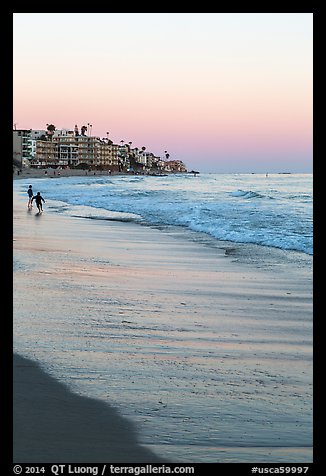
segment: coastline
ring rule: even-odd
[[[56,178],[60,177],[85,176],[133,176],[137,175],[152,176],[168,175],[168,173],[161,174],[153,172],[151,173],[146,173],[120,172],[114,171],[110,172],[107,170],[94,170],[70,169],[55,169],[49,168],[45,169],[23,168],[19,175],[16,170],[13,174],[13,180],[16,180],[30,178],[32,179],[37,178]],[[170,172],[170,174],[187,174],[192,172]]]
[[[26,199],[14,194],[14,253],[16,268],[14,279],[14,332],[17,351],[32,355],[55,375],[60,376],[79,392],[97,394],[88,376],[93,365],[101,366],[98,373],[108,386],[109,402],[113,399],[115,405],[121,399],[120,413],[131,415],[141,428],[141,444],[147,446],[159,415],[161,425],[166,425],[169,443],[166,447],[160,435],[153,443],[154,452],[179,462],[177,445],[173,451],[174,424],[183,425],[185,436],[190,432],[195,440],[181,460],[190,461],[198,444],[189,424],[201,424],[215,445],[210,458],[203,455],[201,461],[214,462],[231,459],[275,461],[275,457],[294,462],[310,460],[311,450],[308,445],[311,384],[310,346],[286,335],[292,328],[298,328],[303,342],[308,341],[312,303],[311,284],[291,273],[287,276],[264,272],[232,261],[222,250],[214,250],[152,228],[130,223],[95,221],[58,215],[45,208],[45,213],[40,216],[26,211]],[[73,326],[83,314],[86,305],[89,310],[89,317],[85,316],[81,330],[75,335],[63,333],[61,337],[56,335],[69,310]],[[205,419],[205,402],[214,407],[215,431]],[[231,427],[235,444],[229,436],[230,446],[218,450],[218,443]],[[275,414],[284,411],[284,420],[273,422],[274,432],[268,432],[268,422]],[[91,343],[89,350],[76,348],[79,339],[85,339],[84,329]],[[227,399],[235,405],[229,416],[223,404]],[[87,356],[84,370],[75,366],[82,362],[77,353]],[[293,427],[278,435],[287,419]],[[251,421],[254,407],[261,414],[257,421]],[[242,429],[236,431],[234,425],[241,417]],[[146,417],[136,409],[147,405]],[[216,336],[212,340],[210,326],[216,326]],[[122,457],[128,449],[119,443]],[[31,447],[37,448],[38,442],[30,438]],[[276,337],[267,343],[263,341],[269,335]],[[300,392],[305,385],[307,393],[300,398]],[[291,440],[298,428],[302,433]],[[103,365],[96,355],[107,359]],[[62,452],[52,459],[62,460]],[[88,326],[90,319],[97,332]],[[109,320],[100,327],[105,315]],[[297,409],[297,422],[292,420]],[[258,427],[263,433],[254,435]],[[179,433],[175,439],[181,446]],[[73,332],[74,328],[66,327],[66,331]],[[294,359],[298,369],[292,369]],[[25,381],[25,392],[30,392]]]

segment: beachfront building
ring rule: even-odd
[[[106,139],[100,139],[99,137],[78,135],[74,137],[78,155],[78,163],[87,165],[90,168],[97,168],[103,170],[118,170],[118,148],[116,147]]]
[[[35,155],[30,162],[32,167],[42,168],[45,167],[57,167],[58,165],[56,153],[56,147],[54,142],[45,140],[36,140],[36,148]]]
[[[164,169],[164,167],[165,163],[164,160],[159,157],[157,163],[157,168],[161,171],[165,170]]]
[[[173,160],[169,161],[162,161],[162,169],[167,172],[173,172],[178,173],[176,172],[182,173],[187,172],[187,169],[183,161],[179,160]]]
[[[78,165],[84,164],[90,167],[98,165],[98,153],[96,145],[96,137],[90,137],[83,135],[79,135],[74,137],[74,142],[76,145],[78,153]]]
[[[118,151],[114,144],[110,144],[106,139],[101,139],[97,137],[82,135],[75,135],[73,131],[55,131],[51,140],[36,140],[35,154],[31,161],[31,166],[39,168],[50,167],[55,168],[60,167],[64,168],[71,167],[76,167],[88,169],[114,170],[118,170]]]
[[[110,157],[109,161],[110,161],[109,165],[112,166],[113,166],[114,170],[118,170],[119,166],[119,159],[118,148],[119,148],[118,144],[113,144],[112,141],[109,141],[110,153]]]
[[[146,153],[146,164],[147,168],[152,169],[158,169],[158,164],[160,160],[160,157],[154,155],[153,153],[149,152],[150,153]]]
[[[43,137],[45,138],[46,134],[46,130],[19,129],[15,129],[13,132],[13,158],[17,166],[20,162],[20,166],[27,167],[31,166],[31,160],[35,158],[36,152],[36,141]]]
[[[118,145],[118,155],[119,171],[125,170],[129,170],[131,165],[130,161],[129,152],[130,148],[128,144]]]
[[[13,136],[13,163],[20,168],[22,168],[22,148],[23,150],[22,143],[23,139],[22,137],[22,133],[18,134],[19,131],[14,131]]]
[[[55,131],[51,140],[46,139],[46,135],[43,135],[41,139],[36,140],[35,153],[31,161],[31,166],[38,168],[50,167],[54,168],[61,167],[66,167],[70,165],[77,165],[76,154],[76,150],[69,140],[69,136],[65,134],[60,135],[59,131]],[[68,140],[66,143],[65,140],[68,136]],[[61,140],[57,140],[59,136]]]
[[[29,163],[34,157],[35,159],[36,152],[36,148],[37,140],[39,139],[31,138],[29,142],[30,142],[30,154]],[[30,167],[30,162],[29,165]]]
[[[140,152],[137,159],[138,164],[142,167],[143,170],[157,169],[160,158],[156,156],[152,153],[150,152],[140,151]]]
[[[58,130],[54,130],[52,136],[52,138],[63,137],[71,137],[74,135],[74,131],[70,129],[63,128],[63,129]]]
[[[147,171],[186,172],[186,168],[182,161],[165,161],[151,152],[146,151],[146,147],[136,148],[131,148],[132,142],[127,143],[115,144],[107,138],[102,138],[94,136],[86,136],[85,131],[86,127],[82,126],[80,134],[77,124],[73,129],[66,129],[56,130],[54,125],[51,125],[51,130],[37,130],[13,130],[13,157],[15,165],[19,167],[28,166],[39,168],[78,168],[95,170],[126,171],[138,173]]]
[[[45,130],[35,130],[31,129],[30,132],[29,136],[30,140],[35,140],[39,139],[43,137],[46,137],[47,131]]]
[[[58,160],[58,166],[65,168],[66,167],[73,167],[77,166],[79,162],[78,155],[78,148],[69,136],[60,137],[60,140],[57,140],[57,137],[53,137],[53,141],[55,145],[56,152],[56,156]]]
[[[31,130],[29,129],[27,130],[25,129],[13,130],[13,158],[15,163],[21,167],[28,165],[31,157],[31,144],[30,140],[31,136]]]

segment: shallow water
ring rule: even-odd
[[[313,249],[312,209],[313,199],[312,174],[270,174],[266,178],[265,174],[204,174],[194,177],[190,174],[180,174],[161,177],[143,176],[94,176],[42,178],[33,180],[34,190],[39,189],[47,198],[61,202],[53,205],[53,209],[59,213],[101,219],[133,221],[158,226],[179,226],[197,233],[203,233],[215,240],[226,240],[237,243],[251,243],[284,250],[297,250],[312,256]],[[25,196],[29,182],[24,179],[15,184]]]
[[[217,282],[211,280],[215,261],[213,249],[182,235],[151,229],[153,243],[162,232],[167,245],[192,252],[193,263],[184,262],[180,254],[171,257],[171,264],[158,256],[149,273],[144,273],[137,257],[128,255],[128,239],[132,236],[141,253],[144,236],[133,223],[125,245],[125,254],[114,256],[107,254],[103,238],[109,225],[112,240],[114,229],[108,222],[97,223],[74,218],[65,219],[77,221],[86,250],[54,248],[51,253],[40,253],[20,247],[15,251],[14,296],[14,346],[16,351],[41,363],[47,371],[70,386],[76,392],[109,402],[138,424],[140,443],[147,445],[159,455],[175,462],[242,462],[265,461],[312,462],[312,337],[311,282],[304,267],[303,275],[298,274],[299,283],[292,282],[285,270],[275,274],[277,264],[262,272],[273,273],[279,294],[270,294],[269,279],[259,281],[259,292],[253,275],[252,287],[234,288],[234,275],[224,275],[226,285],[220,293]],[[92,240],[98,240],[104,246],[94,253],[96,243],[87,254],[87,232]],[[38,222],[39,232],[35,231],[35,250],[45,216]],[[151,257],[143,255],[143,265],[150,266]],[[133,266],[124,276],[126,264]],[[247,302],[255,295],[252,306]],[[99,236],[92,234],[97,226]]]

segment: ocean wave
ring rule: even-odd
[[[69,205],[66,203],[59,202],[57,203],[48,201],[50,202],[49,208],[52,208],[55,212],[79,218],[84,218],[98,220],[118,221],[129,222],[142,222],[142,217],[134,213],[114,211],[106,209],[89,206],[77,205]]]
[[[296,237],[293,233],[283,234],[274,234],[266,233],[261,230],[257,230],[253,231],[249,229],[234,229],[230,226],[221,226],[217,224],[215,225],[207,223],[202,223],[193,221],[186,226],[194,231],[207,234],[218,240],[225,241],[229,241],[235,243],[243,243],[254,244],[286,250],[299,251],[313,256],[313,249],[312,240],[307,236],[305,240],[303,237]]]
[[[264,198],[265,196],[265,195],[249,190],[243,190],[239,189],[239,190],[231,192],[229,194],[234,197],[239,197],[248,199],[255,198]],[[267,197],[270,198],[272,197]]]
[[[209,235],[218,240],[224,240],[241,243],[254,243],[270,247],[296,250],[312,255],[312,192],[310,179],[298,176],[296,183],[292,174],[290,183],[285,181],[284,177],[274,179],[273,183],[258,183],[256,177],[248,176],[203,176],[198,180],[190,180],[189,176],[167,177],[126,177],[82,177],[64,178],[48,180],[36,179],[33,185],[39,187],[46,199],[46,205],[56,212],[89,219],[120,221],[132,221],[151,226],[178,226]],[[22,193],[26,194],[27,182],[16,186],[23,186]]]

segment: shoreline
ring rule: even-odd
[[[134,172],[122,172],[112,171],[111,173],[107,170],[94,170],[70,169],[50,169],[52,168],[44,169],[34,169],[24,168],[18,175],[17,170],[13,175],[13,180],[16,180],[30,178],[32,179],[37,178],[53,178],[78,176],[90,176],[102,176],[106,177],[123,176],[157,176],[180,175],[187,175],[192,173],[190,172],[166,172],[162,173],[154,172],[148,173]]]
[[[40,216],[27,212],[25,199],[14,193],[14,253],[16,269],[14,276],[15,312],[14,332],[17,351],[36,358],[57,379],[67,382],[72,390],[103,400],[106,394],[123,416],[132,420],[140,431],[140,443],[170,461],[214,462],[233,461],[308,461],[311,454],[309,446],[310,365],[309,320],[311,313],[311,284],[296,276],[293,270],[287,276],[246,267],[234,261],[222,252],[159,230],[130,223],[89,220],[60,215],[47,210]],[[193,435],[194,443],[187,448],[180,445],[187,435]],[[200,440],[206,435],[215,449],[205,448]],[[225,434],[233,444],[220,449]],[[281,415],[288,423],[285,433]],[[228,402],[234,403],[229,417]],[[268,454],[258,447],[268,446]],[[241,424],[238,431],[233,419]],[[252,420],[257,410],[259,419]],[[275,382],[282,382],[279,390]],[[298,389],[294,394],[291,385]]]
[[[232,258],[248,264],[263,264],[267,257],[267,268],[274,260],[282,262],[289,260],[290,263],[296,266],[299,272],[301,267],[308,268],[312,266],[313,253],[294,248],[286,248],[281,246],[259,243],[248,241],[236,241],[225,239],[215,237],[204,231],[203,232],[179,225],[160,224],[156,225],[142,219],[142,225],[163,230],[176,230],[176,233],[184,234],[185,237],[196,240],[196,236],[199,243],[204,243],[213,248],[217,248],[224,249],[226,255],[232,255]],[[14,182],[22,181],[26,180],[26,188],[28,179],[55,179],[75,177],[87,177],[92,180],[93,172],[86,175],[83,170],[65,169],[64,174],[59,177],[53,174],[53,169],[47,169],[51,172],[45,176],[44,169],[34,169],[30,176],[29,169],[24,169],[24,173],[18,176],[14,174]],[[154,174],[136,174],[124,172],[113,172],[111,176],[112,178],[116,177],[159,176]],[[80,215],[80,218],[88,219],[93,218],[99,220],[111,219],[109,215],[110,211],[103,209],[108,213],[108,217],[92,217]],[[111,177],[106,171],[96,171],[97,177]],[[117,217],[119,212],[112,211],[112,219],[119,221]],[[189,171],[188,173],[172,173],[167,175],[192,175]],[[53,199],[53,205],[57,201]],[[68,203],[68,206],[75,206]],[[97,211],[96,206],[93,211]],[[47,184],[46,180],[42,183]],[[298,261],[296,264],[296,255]]]

